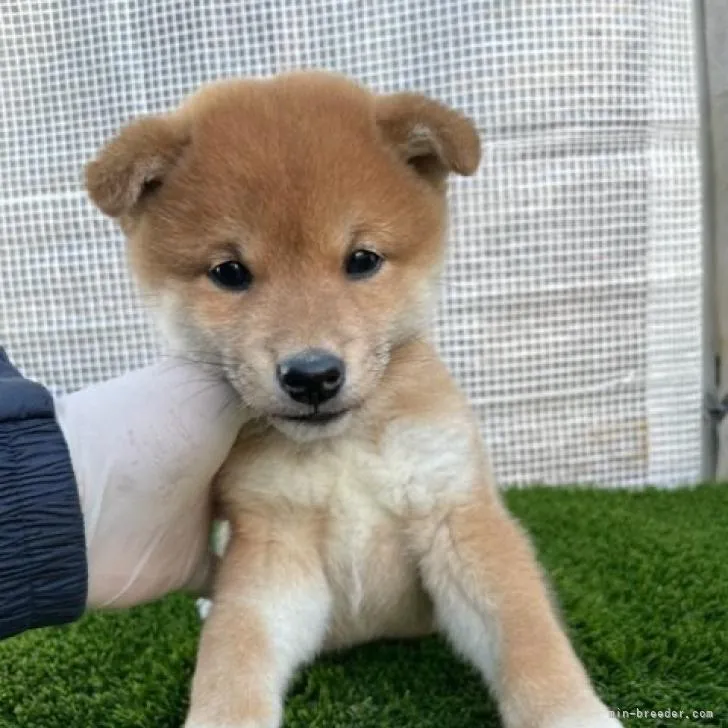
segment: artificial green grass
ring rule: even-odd
[[[572,638],[605,702],[625,710],[684,710],[686,719],[626,718],[626,726],[728,726],[728,487],[708,486],[676,492],[616,492],[555,489],[512,491],[506,495],[512,510],[530,531],[556,591]],[[174,596],[158,604],[116,614],[91,615],[72,627],[28,633],[0,644],[0,728],[177,728],[182,725],[199,628],[192,600]],[[489,728],[499,726],[494,707],[476,675],[458,661],[438,638],[406,643],[371,645],[319,660],[296,680],[286,705],[286,728]],[[691,718],[692,710],[713,711],[714,718]]]

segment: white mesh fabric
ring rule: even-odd
[[[453,183],[452,257],[444,285],[438,334],[445,356],[479,414],[501,483],[673,484],[697,480],[701,469],[702,338],[701,202],[692,0],[655,0],[636,3],[591,0],[343,2],[209,2],[118,0],[112,3],[0,0],[0,339],[26,373],[47,383],[55,392],[67,391],[151,361],[155,341],[128,281],[121,236],[86,200],[80,184],[80,167],[121,124],[140,114],[166,109],[207,80],[232,75],[266,75],[297,66],[342,70],[381,91],[416,89],[463,109],[476,119],[484,140],[484,162],[477,178]]]

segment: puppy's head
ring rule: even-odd
[[[121,131],[86,168],[87,187],[92,200],[105,213],[118,219],[129,240],[132,267],[172,336],[190,356],[218,362],[248,405],[292,437],[303,440],[341,432],[353,411],[376,389],[393,349],[426,329],[442,260],[446,217],[445,184],[448,174],[471,175],[480,159],[479,138],[470,120],[436,102],[414,94],[375,95],[338,76],[321,73],[297,73],[264,80],[231,81],[207,86],[170,114],[139,119]]]

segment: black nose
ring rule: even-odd
[[[289,396],[296,401],[316,406],[336,396],[343,384],[345,375],[345,366],[343,361],[336,356],[323,350],[315,349],[309,349],[286,359],[277,366],[277,374],[280,385]]]

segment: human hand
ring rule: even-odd
[[[178,358],[170,358],[118,378],[89,387],[56,400],[56,415],[67,441],[78,486],[85,523],[89,574],[88,607],[125,607],[158,598],[174,590],[200,588],[207,577],[210,556],[208,547],[211,518],[210,483],[225,459],[247,415],[236,393],[213,369]]]

